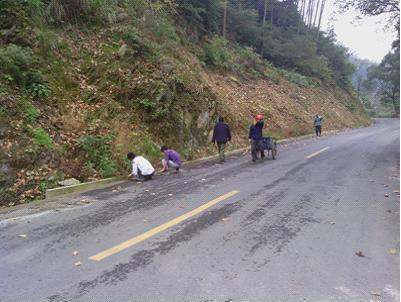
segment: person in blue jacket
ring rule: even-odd
[[[218,121],[215,126],[213,132],[212,143],[215,144],[217,143],[220,161],[222,164],[225,160],[225,147],[228,142],[231,141],[231,134],[229,126],[224,122],[224,118],[223,117],[219,117]]]
[[[250,127],[249,132],[249,137],[251,146],[251,150],[252,160],[254,162],[259,159],[258,158],[258,154],[260,151],[262,160],[265,156],[264,151],[260,146],[260,143],[263,137],[263,131],[264,123],[263,119],[264,119],[263,115],[260,114],[256,116],[255,115],[254,122]]]

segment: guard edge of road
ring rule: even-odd
[[[118,185],[127,181],[125,177],[118,176],[105,179],[82,183],[75,185],[55,188],[46,190],[46,196],[45,200],[52,200],[58,197],[75,193],[81,193],[99,189],[102,189],[113,186]],[[188,161],[183,162],[183,166],[188,167],[218,159],[219,155],[213,155],[194,160]],[[315,134],[309,134],[301,136],[288,138],[277,141],[277,144],[282,144],[289,143],[294,141],[306,139],[311,138],[315,136]],[[241,154],[249,151],[249,147],[244,147],[246,148],[241,148],[227,152],[226,151],[226,156],[231,156]],[[332,130],[325,132],[325,136],[338,133],[347,129],[342,130]]]

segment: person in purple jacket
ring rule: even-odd
[[[179,153],[165,146],[162,146],[160,151],[164,153],[164,157],[162,160],[163,168],[162,172],[167,172],[169,168],[171,168],[175,169],[175,172],[179,172],[180,167],[181,165],[181,161]]]

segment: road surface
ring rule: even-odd
[[[33,215],[21,210],[18,217],[12,219],[5,215],[0,216],[0,301],[243,301],[399,301],[399,176],[399,120],[383,118],[370,127],[353,130],[330,136],[299,141],[279,146],[279,159],[252,163],[249,154],[230,157],[224,165],[209,163],[183,171],[180,175],[160,176],[150,182],[138,184],[131,182],[115,187],[74,196]]]

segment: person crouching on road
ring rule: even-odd
[[[151,180],[155,172],[155,170],[151,164],[148,160],[141,156],[137,156],[137,155],[131,152],[127,153],[127,158],[131,161],[132,167],[132,171],[130,175],[128,177],[133,179],[142,180]]]
[[[253,123],[250,127],[249,133],[249,137],[251,145],[251,149],[252,161],[255,162],[258,158],[258,152],[262,153],[261,154],[261,158],[262,160],[265,156],[264,152],[265,151],[260,148],[260,143],[263,137],[263,131],[264,123],[263,119],[264,119],[263,115],[258,114],[254,119]]]
[[[223,117],[219,117],[218,121],[215,126],[214,129],[213,133],[212,142],[214,144],[218,143],[217,144],[219,154],[219,158],[221,163],[225,162],[225,147],[227,143],[227,142],[231,141],[231,134],[229,126],[224,122],[224,118]]]
[[[160,151],[164,153],[164,157],[162,160],[163,168],[162,172],[167,172],[169,168],[171,168],[175,169],[175,172],[178,173],[181,166],[181,161],[179,153],[174,150],[170,149],[165,146],[162,146]]]
[[[323,117],[322,117],[317,114],[316,114],[314,118],[314,123],[316,134],[316,136],[321,136],[322,129],[322,125]]]

